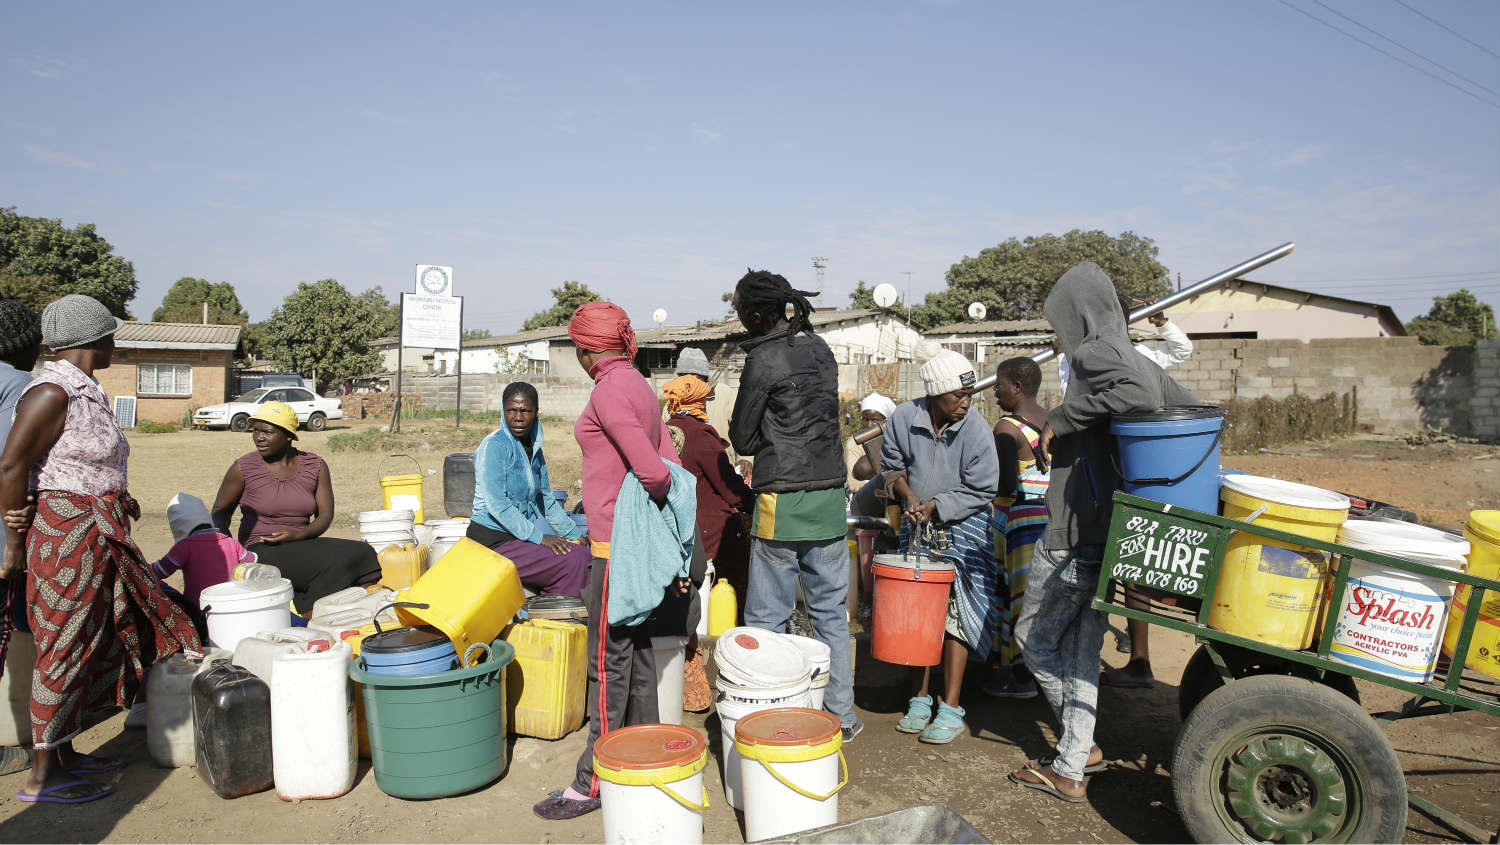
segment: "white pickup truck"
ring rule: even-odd
[[[341,419],[344,413],[339,399],[319,397],[309,389],[297,387],[272,387],[253,390],[232,401],[200,408],[193,415],[194,428],[226,428],[240,433],[249,429],[249,419],[264,401],[278,401],[286,403],[294,410],[300,427],[312,431],[322,431],[330,419]]]

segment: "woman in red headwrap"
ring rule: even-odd
[[[634,472],[652,500],[664,504],[672,478],[662,460],[680,463],[661,416],[654,390],[632,364],[637,344],[626,312],[610,302],[591,302],[579,308],[569,324],[569,334],[577,348],[578,362],[596,383],[588,403],[574,426],[582,454],[582,496],[593,557],[583,595],[588,611],[588,687],[589,739],[579,758],[574,781],[567,788],[555,791],[532,808],[537,816],[550,820],[571,819],[599,808],[598,783],[593,771],[593,743],[600,735],[624,726],[658,722],[655,663],[646,627],[608,624],[608,580],[610,549],[616,499],[627,473]],[[679,579],[677,590],[686,593],[687,579]]]
[[[740,596],[747,589],[749,540],[740,517],[748,502],[753,504],[751,490],[734,468],[727,454],[727,443],[709,422],[705,407],[713,392],[711,384],[691,375],[683,375],[665,384],[661,391],[666,403],[667,425],[683,432],[682,465],[698,478],[698,523],[707,559],[712,562],[717,576],[728,579]]]

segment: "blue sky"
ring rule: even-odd
[[[233,282],[254,319],[263,319],[299,281],[335,277],[351,289],[411,290],[415,263],[453,264],[468,326],[511,331],[565,279],[578,279],[625,306],[640,326],[661,306],[672,324],[723,314],[720,296],[749,266],[769,268],[811,288],[813,255],[828,258],[825,304],[843,304],[857,280],[936,291],[952,263],[1010,237],[1088,227],[1154,237],[1168,268],[1190,282],[1291,239],[1299,249],[1257,277],[1393,306],[1404,319],[1425,311],[1433,296],[1466,286],[1494,304],[1500,296],[1500,96],[1458,92],[1275,1],[1126,3],[1056,2],[677,3],[417,4],[6,4],[0,29],[0,202],[28,215],[95,223],[140,277],[135,313],[147,317],[171,283],[184,274]],[[1460,86],[1476,89],[1329,11],[1333,9],[1490,88],[1500,90],[1500,61],[1389,0],[1286,0]],[[1435,20],[1500,53],[1500,4],[1475,0],[1405,0]]]

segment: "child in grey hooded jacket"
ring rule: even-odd
[[[1010,775],[1010,780],[1074,803],[1084,800],[1084,774],[1103,767],[1101,752],[1093,744],[1100,652],[1106,627],[1106,615],[1088,607],[1097,582],[1112,509],[1112,494],[1121,487],[1110,420],[1117,415],[1198,402],[1145,356],[1132,349],[1114,284],[1098,266],[1087,261],[1070,269],[1060,278],[1045,302],[1044,312],[1070,362],[1071,376],[1062,404],[1049,412],[1040,443],[1052,462],[1047,498],[1049,525],[1045,543],[1038,543],[1029,574],[1028,596],[1014,630],[1028,664],[1062,724],[1055,754],[1033,761]]]

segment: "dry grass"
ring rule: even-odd
[[[333,424],[326,432],[300,432],[299,447],[317,454],[328,463],[334,484],[336,515],[329,535],[356,538],[355,513],[381,507],[380,476],[415,472],[412,461],[389,457],[389,452],[402,452],[413,457],[425,477],[423,495],[425,513],[435,517],[444,516],[442,481],[443,458],[452,451],[471,451],[492,427],[467,423],[455,437],[453,421],[425,420],[405,422],[402,433],[380,437],[381,452],[332,451],[327,443],[333,435],[378,431],[380,423],[372,420]],[[179,491],[197,495],[211,505],[230,462],[253,449],[249,435],[222,431],[185,431],[169,434],[127,434],[132,448],[129,471],[131,493],[141,502],[143,517],[133,528],[134,537],[149,560],[156,560],[172,546],[165,515],[166,503]],[[567,489],[575,499],[582,463],[570,420],[548,419],[544,421],[546,455],[554,488]]]

